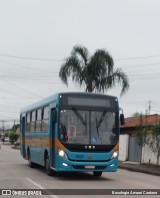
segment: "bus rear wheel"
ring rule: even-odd
[[[48,176],[52,176],[53,175],[53,171],[50,167],[50,162],[49,157],[50,156],[46,155],[45,160],[45,168]]]
[[[102,175],[102,171],[94,171],[93,174],[94,176],[99,177]]]

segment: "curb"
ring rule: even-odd
[[[137,168],[127,166],[123,166],[119,165],[118,168],[123,169],[124,169],[134,172],[139,172],[153,175],[160,176],[160,172],[159,172],[152,170],[139,169]]]

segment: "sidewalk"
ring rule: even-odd
[[[119,165],[117,166],[121,169],[126,169],[130,171],[139,172],[150,174],[160,176],[160,166],[149,164],[142,164],[140,165],[139,163],[126,161],[124,162],[120,162],[119,160]]]

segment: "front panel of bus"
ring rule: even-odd
[[[95,94],[68,94],[59,94],[59,110],[58,114],[59,119],[57,120],[58,124],[58,137],[56,163],[56,167],[57,171],[92,171],[113,172],[117,170],[118,158],[118,152],[119,130],[119,111],[118,102],[117,98],[103,95]]]

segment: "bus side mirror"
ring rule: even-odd
[[[57,121],[57,111],[55,110],[53,110],[53,123],[56,123]]]
[[[124,114],[120,114],[120,122],[122,126],[123,124],[124,126],[125,122]]]

